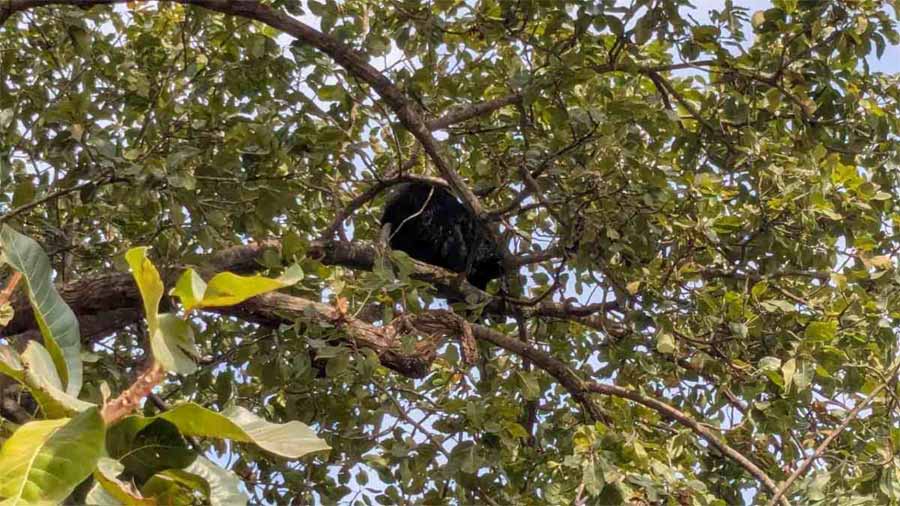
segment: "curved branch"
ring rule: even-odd
[[[555,378],[577,399],[584,404],[593,405],[587,394],[596,393],[628,399],[651,409],[665,417],[674,420],[689,429],[724,455],[738,464],[767,488],[775,494],[778,489],[777,484],[761,469],[739,452],[722,440],[718,436],[685,413],[663,402],[622,387],[615,385],[584,381],[563,362],[542,351],[532,347],[528,344],[485,327],[473,326],[476,338],[490,342],[522,357],[526,358]],[[782,497],[782,504],[789,506],[788,501]]]

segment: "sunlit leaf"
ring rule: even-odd
[[[294,265],[278,278],[268,278],[259,275],[251,276],[242,276],[228,272],[216,274],[207,285],[193,270],[188,269],[181,277],[171,294],[180,298],[187,311],[200,307],[218,307],[235,305],[255,296],[259,295],[295,284],[303,278],[303,273],[299,266]]]
[[[82,401],[66,393],[62,388],[61,382],[51,356],[41,344],[35,341],[30,341],[27,346],[25,352],[21,355],[12,348],[5,345],[0,345],[0,373],[10,377],[26,386],[34,397],[46,417],[51,418],[61,418],[76,414],[94,406],[90,403]]]
[[[193,463],[184,470],[205,480],[209,486],[208,497],[211,506],[245,506],[250,498],[241,490],[241,480],[232,472],[222,468],[209,460],[201,456],[196,459]]]
[[[97,409],[90,409],[71,419],[46,420],[29,422],[18,429],[0,448],[0,497],[19,504],[27,504],[40,501],[61,501],[69,495],[77,485],[91,474],[104,451],[104,423]]]
[[[158,327],[158,306],[164,292],[164,286],[161,278],[156,268],[146,255],[148,248],[144,247],[137,247],[129,250],[125,255],[126,260],[130,268],[135,281],[139,289],[143,302],[144,310],[149,330],[152,335]]]

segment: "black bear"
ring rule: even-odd
[[[381,221],[382,227],[388,224],[389,242],[392,249],[404,251],[412,258],[459,273],[465,273],[468,282],[484,291],[489,281],[504,275],[502,255],[497,245],[481,227],[472,213],[465,207],[446,189],[424,183],[406,183],[398,186],[388,200]]]

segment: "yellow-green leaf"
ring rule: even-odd
[[[60,418],[77,414],[95,406],[96,405],[80,400],[63,390],[61,380],[57,374],[50,354],[39,342],[30,341],[20,358],[24,368],[24,376],[21,381],[29,390],[35,398],[47,418]]]
[[[153,506],[158,503],[153,499],[144,497],[129,483],[119,480],[118,476],[123,473],[125,467],[117,460],[105,457],[100,459],[93,474],[96,482],[94,489],[88,494],[87,500],[88,504],[120,504],[124,506]],[[102,488],[103,495],[98,487]]]
[[[207,287],[205,282],[194,270],[189,268],[181,275],[174,288],[170,291],[170,295],[178,297],[184,307],[184,310],[189,312],[198,306],[203,298]]]
[[[158,327],[158,311],[159,303],[164,292],[164,286],[158,271],[146,255],[147,247],[137,247],[131,249],[126,253],[125,257],[141,294],[148,326],[151,336]]]
[[[664,354],[671,354],[675,352],[676,348],[676,344],[674,338],[671,334],[663,332],[657,336],[657,342],[656,347],[658,352]]]
[[[60,380],[49,353],[41,344],[35,341],[31,341],[22,355],[9,346],[0,345],[0,373],[10,377],[27,387],[47,418],[60,418],[70,416],[86,410],[94,405],[67,394],[62,388]]]
[[[202,456],[198,456],[196,460],[184,470],[205,480],[208,485],[208,498],[211,506],[245,506],[249,499],[241,489],[241,481],[232,471],[224,469]]]
[[[90,409],[71,419],[42,420],[30,422],[20,427],[0,448],[0,497],[12,504],[32,504],[38,502],[60,502],[70,494],[76,486],[91,474],[104,451],[105,425],[97,409]]]
[[[14,310],[11,304],[5,303],[0,305],[0,327],[6,326],[14,317]]]
[[[302,279],[302,273],[297,266],[290,268],[283,276],[276,279],[268,278],[259,275],[251,276],[241,276],[229,272],[219,273],[211,279],[206,288],[203,298],[200,302],[200,307],[218,307],[235,305],[252,297],[292,285]]]

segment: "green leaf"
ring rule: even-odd
[[[241,489],[241,481],[233,472],[222,468],[200,455],[189,467],[184,470],[205,480],[209,487],[208,498],[211,506],[245,506],[250,499]]]
[[[151,336],[150,343],[154,358],[168,371],[186,375],[195,372],[197,368],[194,358],[200,357],[200,353],[196,348],[194,332],[192,327],[188,321],[180,319],[176,315],[169,313],[158,314],[158,325]]]
[[[189,448],[183,436],[174,424],[166,420],[136,416],[129,416],[109,428],[106,445],[109,455],[121,462],[127,470],[129,477],[133,477],[138,483],[143,483],[155,474],[170,468],[183,468],[189,466],[196,457],[196,453]]]
[[[594,496],[598,495],[604,487],[604,481],[601,470],[595,465],[593,459],[588,459],[583,462],[582,467],[582,481],[585,486],[585,490],[589,495]]]
[[[160,504],[168,506],[191,506],[197,503],[198,496],[208,497],[208,485],[201,477],[179,469],[169,469],[156,474],[143,485],[141,491],[145,496],[152,497]]]
[[[143,497],[130,483],[120,481],[117,477],[124,472],[125,466],[117,460],[104,457],[99,460],[97,467],[93,474],[96,483],[94,489],[101,488],[97,491],[92,490],[88,495],[86,502],[90,504],[120,504],[126,506],[153,506],[157,504],[155,500]],[[92,501],[91,494],[97,494]]]
[[[151,337],[158,327],[158,306],[164,292],[164,286],[161,278],[156,268],[146,255],[147,247],[138,247],[130,249],[125,255],[125,257],[142,297],[146,317]]]
[[[101,484],[95,481],[95,483],[89,491],[85,498],[85,503],[92,506],[125,506],[125,504],[107,491]],[[151,504],[156,504],[155,502]]]
[[[829,321],[816,321],[809,323],[804,331],[804,337],[813,340],[828,343],[834,340],[837,334],[837,322],[833,320]]]
[[[46,347],[50,354],[67,393],[77,397],[82,385],[82,365],[80,357],[80,338],[78,321],[72,311],[65,303],[56,290],[53,284],[49,259],[37,242],[5,225],[0,230],[0,246],[8,263],[15,269],[22,274],[26,284],[28,296]]]
[[[894,461],[882,471],[881,479],[879,481],[879,489],[891,502],[900,501],[900,463]]]
[[[781,311],[786,313],[797,312],[796,305],[788,301],[784,300],[776,299],[778,300],[768,300],[761,303],[762,307],[769,312]]]
[[[8,303],[3,303],[5,304],[0,304],[0,327],[6,326],[13,319],[15,314],[12,305]]]
[[[10,377],[20,382],[24,381],[24,367],[21,361],[21,357],[17,351],[8,345],[0,345],[0,373]]]
[[[784,387],[785,391],[789,391],[791,386],[794,379],[795,373],[797,369],[797,364],[795,359],[791,358],[784,362],[781,368],[784,383]]]
[[[54,418],[73,415],[86,410],[95,405],[82,401],[63,390],[61,380],[57,374],[51,357],[47,350],[39,343],[35,341],[30,341],[27,346],[25,351],[21,356],[25,371],[23,382],[33,394],[47,417]]]
[[[128,251],[125,256],[142,296],[150,337],[150,343],[154,358],[168,371],[184,374],[190,374],[196,370],[196,364],[191,357],[196,357],[200,354],[196,349],[193,330],[188,322],[184,321],[169,313],[159,314],[158,309],[164,290],[163,282],[156,268],[146,256],[147,247],[137,247]]]
[[[523,394],[526,400],[535,400],[539,398],[542,392],[541,391],[539,383],[535,374],[529,372],[517,371],[517,376],[521,385]]]
[[[776,357],[767,356],[759,360],[758,366],[759,369],[764,372],[771,372],[778,371],[781,366],[781,360]]]
[[[295,284],[303,278],[303,272],[299,266],[294,265],[278,278],[274,279],[258,275],[252,276],[242,276],[227,272],[217,274],[207,284],[190,268],[182,275],[171,294],[180,298],[186,312],[195,308],[210,307],[219,307],[235,305],[255,296],[259,295]]]
[[[46,349],[39,343],[35,341],[29,341],[25,351],[21,356],[12,348],[5,345],[0,345],[0,373],[10,377],[27,387],[47,418],[60,418],[73,415],[95,406],[91,403],[85,402],[67,394],[62,388],[61,382],[50,355]]]
[[[43,501],[61,502],[73,491],[75,487],[91,474],[104,450],[105,425],[97,409],[90,409],[71,419],[46,420],[30,422],[20,427],[0,448],[0,496],[13,504],[31,503]]]
[[[254,444],[271,453],[288,458],[297,458],[312,452],[331,449],[328,445],[322,440],[306,425],[295,420],[284,424],[270,423],[241,407],[231,407],[221,413],[215,412],[193,403],[185,403],[174,407],[154,417],[128,417],[129,423],[148,424],[157,419],[166,420],[176,425],[183,435],[189,436],[210,437]]]
[[[765,22],[766,21],[765,12],[761,10],[754,12],[751,18],[751,23],[754,29],[760,29]]]

